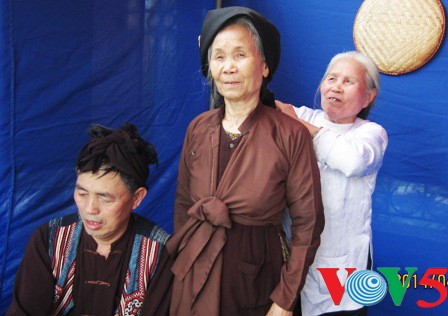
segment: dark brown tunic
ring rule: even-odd
[[[111,245],[111,252],[107,259],[96,252],[97,245],[93,238],[83,230],[77,251],[76,260],[77,264],[73,291],[74,307],[68,315],[113,315],[119,303],[122,290],[136,232],[133,219],[130,223],[124,235]],[[49,315],[52,307],[55,286],[55,282],[51,270],[51,265],[48,254],[48,242],[49,226],[45,224],[37,229],[32,236],[16,276],[12,303],[6,315],[29,315],[38,316]],[[171,283],[172,275],[170,270],[172,261],[164,247],[156,273],[151,281],[142,308],[142,315],[167,315],[171,293]]]
[[[223,153],[221,124],[224,114],[223,109],[209,111],[199,116],[190,124],[185,140],[180,164],[175,206],[174,235],[166,245],[171,253],[178,256],[172,269],[175,275],[171,308],[171,315],[210,315],[255,314],[259,315],[265,313],[273,301],[285,309],[292,310],[319,243],[319,237],[324,224],[319,174],[310,136],[305,127],[278,111],[259,105],[240,127],[242,137],[232,153],[225,168],[219,167],[227,156]],[[292,236],[289,245],[291,252],[288,262],[283,262],[280,240],[278,230],[282,222],[283,212],[287,205],[292,219]]]
[[[221,287],[220,315],[265,315],[272,304],[272,300],[268,297],[279,280],[280,273],[283,262],[281,246],[279,235],[282,230],[276,225],[260,226],[251,226],[232,223],[232,228],[226,231],[227,241],[222,251],[223,255],[223,265],[222,272]],[[234,151],[245,135],[232,139],[221,126],[220,137],[218,171],[218,184]],[[255,267],[250,264],[245,264],[253,261],[262,263]],[[238,245],[238,247],[231,246]]]

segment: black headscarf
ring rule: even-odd
[[[267,82],[270,81],[278,66],[279,62],[281,49],[280,42],[280,34],[275,26],[256,11],[248,8],[236,6],[232,6],[208,11],[205,17],[202,28],[200,40],[200,47],[201,69],[205,77],[207,77],[208,71],[208,50],[217,34],[220,30],[226,26],[229,21],[239,16],[247,17],[251,20],[261,39],[262,44],[265,57],[269,70],[269,74],[267,78]]]
[[[106,172],[117,171],[126,175],[133,179],[138,187],[147,187],[146,182],[149,176],[149,164],[157,163],[157,155],[153,146],[139,136],[137,129],[134,125],[127,123],[117,130],[113,130],[100,125],[93,125],[89,131],[90,140],[82,149],[78,157],[77,168],[78,172],[85,172],[90,171],[94,173],[104,168]]]

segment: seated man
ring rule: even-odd
[[[79,212],[55,219],[37,229],[31,238],[16,276],[13,301],[6,315],[167,315],[171,288],[171,261],[164,246],[170,235],[154,223],[132,212],[139,206],[147,193],[148,164],[157,163],[157,156],[153,146],[140,137],[135,126],[127,124],[115,131],[99,125],[93,126],[90,130],[91,140],[82,148],[77,161],[77,179],[73,197]]]

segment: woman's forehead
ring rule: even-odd
[[[254,47],[254,41],[251,35],[249,30],[244,26],[240,25],[230,25],[220,31],[216,36],[212,44],[212,48],[213,50],[231,46],[234,47],[241,47],[243,48]]]
[[[339,60],[335,62],[329,70],[328,73],[333,75],[353,77],[362,78],[365,76],[366,70],[363,65],[356,60],[354,59],[349,58],[345,58]]]

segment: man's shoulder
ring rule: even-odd
[[[80,221],[79,216],[80,215],[76,212],[67,215],[55,218],[54,218],[48,222],[48,225],[51,227],[58,227],[67,226],[71,225]]]
[[[135,220],[136,226],[136,234],[141,235],[144,237],[149,238],[164,245],[170,236],[164,229],[151,220],[144,217],[138,214],[133,214]]]

